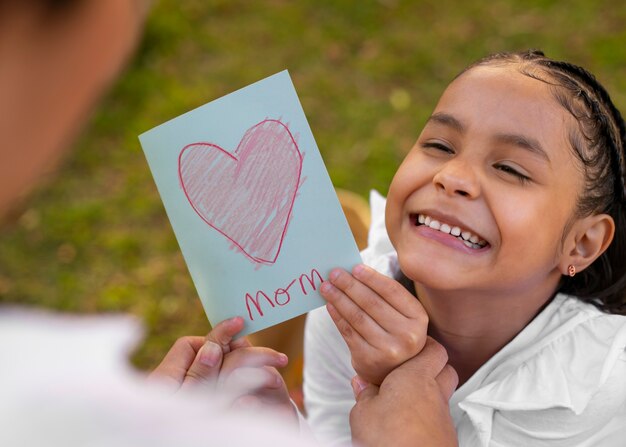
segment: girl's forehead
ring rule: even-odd
[[[444,92],[435,109],[435,113],[442,113],[451,115],[467,128],[477,128],[482,131],[528,133],[535,138],[546,141],[546,144],[567,143],[571,130],[576,128],[576,121],[557,100],[552,85],[521,73],[517,67],[513,64],[504,66],[478,66],[467,71],[454,80]]]
[[[480,99],[479,103],[490,101],[504,102],[507,106],[527,106],[532,104],[553,110],[559,107],[550,85],[546,82],[522,73],[517,65],[513,64],[505,65],[491,65],[474,67],[463,73],[453,81],[443,93],[442,99],[447,96],[452,96],[457,100],[465,100],[470,97],[475,101]]]

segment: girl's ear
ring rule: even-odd
[[[605,214],[599,214],[586,217],[579,220],[575,223],[568,236],[564,248],[564,252],[559,264],[559,268],[564,275],[568,275],[568,270],[570,265],[574,266],[576,272],[580,272],[593,263],[597,258],[603,254],[613,240],[615,225],[613,218],[609,215]]]

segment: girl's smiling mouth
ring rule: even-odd
[[[416,226],[424,226],[436,231],[449,235],[461,242],[468,248],[475,250],[480,250],[490,247],[489,243],[478,235],[469,230],[455,224],[446,222],[442,219],[432,217],[424,213],[411,213],[410,216],[411,222]]]

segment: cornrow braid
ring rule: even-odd
[[[626,138],[626,127],[622,115],[614,105],[605,89],[590,72],[579,66],[566,62],[550,60],[544,57],[538,63],[561,74],[566,74],[578,80],[591,90],[592,96],[584,89],[574,85],[573,89],[591,112],[591,116],[595,119],[598,131],[603,141],[610,150],[613,164],[612,168],[616,174],[615,199],[622,201],[626,200],[625,176],[626,170],[624,158],[624,142]]]
[[[521,73],[550,85],[556,100],[574,117],[578,124],[577,129],[570,129],[569,141],[575,154],[585,168],[585,188],[578,199],[577,208],[577,218],[605,212],[613,218],[616,228],[614,238],[607,250],[587,268],[574,277],[564,276],[559,287],[559,291],[573,295],[584,301],[592,303],[604,311],[626,315],[626,125],[621,114],[612,101],[607,91],[590,72],[579,66],[566,62],[549,59],[541,50],[530,50],[525,52],[493,54],[474,63],[460,74],[476,66],[493,65],[515,65]]]

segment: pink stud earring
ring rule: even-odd
[[[576,273],[576,269],[574,265],[569,265],[568,268],[568,273],[570,277],[574,277]]]

